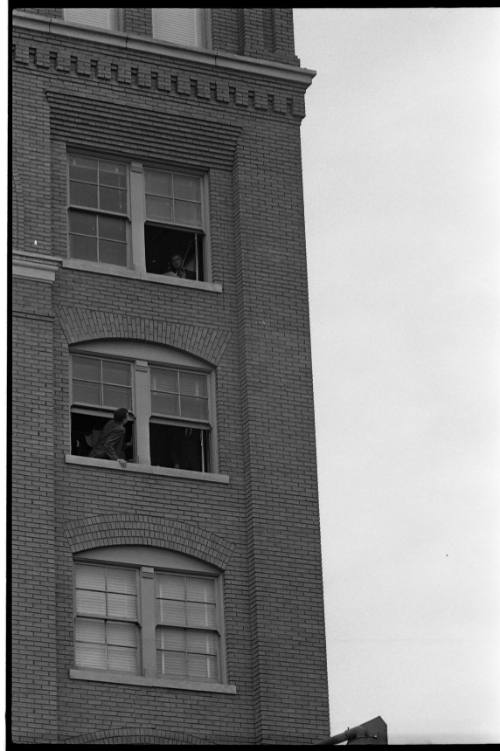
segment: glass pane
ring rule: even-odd
[[[215,603],[215,584],[213,580],[209,579],[187,578],[187,598],[189,601]]]
[[[136,628],[135,624],[115,622],[109,621],[107,624],[107,630],[106,635],[108,644],[136,648]]]
[[[174,677],[182,678],[187,677],[187,673],[186,654],[179,652],[160,652],[159,668],[159,672]]]
[[[157,648],[168,649],[175,651],[186,651],[186,636],[184,630],[167,628],[157,628]]]
[[[180,371],[180,389],[181,393],[190,396],[203,397],[207,397],[207,377],[205,374],[191,373]]]
[[[71,179],[75,180],[79,180],[84,182],[97,183],[97,159],[78,156],[73,156],[69,158],[69,174]]]
[[[172,174],[169,172],[164,172],[150,171],[146,170],[145,175],[145,192],[148,193],[172,197]]]
[[[207,680],[216,678],[216,657],[207,657],[200,655],[189,654],[187,657],[187,670],[189,679]]]
[[[95,591],[76,589],[76,607],[78,613],[105,617],[106,613],[106,602],[104,593]]]
[[[200,204],[187,202],[186,201],[176,200],[174,205],[175,221],[176,224],[181,224],[201,227],[201,208]]]
[[[137,619],[136,596],[116,594],[111,593],[107,595],[108,611],[109,617]]]
[[[103,360],[103,381],[106,383],[130,385],[131,375],[130,364],[109,360]]]
[[[99,260],[101,263],[105,263],[122,266],[127,266],[127,246],[126,244],[105,240],[100,240],[99,245]]]
[[[99,163],[99,182],[101,186],[112,186],[122,188],[126,188],[126,165],[102,160]]]
[[[106,668],[106,649],[105,645],[91,645],[79,643],[77,642],[75,646],[75,663],[77,667],[87,668],[104,669]]]
[[[70,203],[74,205],[85,206],[91,208],[97,208],[97,186],[92,184],[82,183],[74,181],[70,181]]]
[[[131,392],[130,388],[115,386],[103,385],[103,405],[115,409],[122,407],[129,409],[131,409]]]
[[[105,644],[105,625],[103,620],[93,620],[81,618],[77,618],[75,626],[75,640],[79,641]]]
[[[174,174],[174,193],[175,199],[183,199],[196,202],[201,202],[201,182],[199,177],[193,177],[184,175]]]
[[[95,27],[106,28],[112,28],[111,13],[111,8],[64,8],[64,19],[69,22],[87,25]]]
[[[160,415],[178,416],[180,413],[178,399],[177,395],[169,395],[156,392],[152,392],[151,399],[152,413]]]
[[[70,235],[70,257],[91,261],[97,261],[97,239],[80,235]]]
[[[81,234],[91,236],[96,236],[97,232],[97,228],[96,215],[77,211],[71,211],[69,215],[69,224],[71,233]]]
[[[89,383],[83,381],[73,380],[73,402],[97,405],[101,405],[100,388],[99,384]]]
[[[126,242],[126,221],[123,219],[112,217],[107,217],[101,216],[99,219],[99,235],[101,238],[105,238],[109,240],[114,240],[118,242]]]
[[[161,623],[177,626],[186,626],[186,612],[185,603],[181,601],[171,600],[159,600],[159,613],[158,618]]]
[[[192,627],[204,627],[213,628],[216,626],[215,615],[215,605],[198,603],[188,603],[186,607],[187,626]]]
[[[109,670],[114,671],[132,672],[135,673],[137,669],[137,655],[135,649],[114,646],[112,647],[108,647],[108,662]]]
[[[147,195],[146,198],[146,215],[148,219],[166,222],[172,221],[172,200],[168,198],[161,198]]]
[[[92,589],[104,591],[105,587],[105,577],[104,568],[99,566],[91,566],[82,564],[78,564],[75,571],[76,581],[76,587],[79,588]]]
[[[136,572],[133,570],[121,569],[112,567],[106,568],[106,582],[108,591],[124,594],[136,594],[136,583],[137,585]]]
[[[167,391],[176,393],[178,390],[178,371],[176,370],[151,368],[151,389],[155,391]]]
[[[101,210],[118,212],[121,213],[127,213],[127,193],[125,190],[103,186],[101,186],[99,192],[100,206]]]
[[[215,634],[198,631],[189,631],[187,634],[187,651],[193,653],[217,655],[217,645],[218,639]]]
[[[73,373],[72,377],[90,381],[100,381],[100,360],[98,359],[85,357],[74,355],[72,359]]]
[[[195,419],[208,419],[208,402],[207,398],[201,399],[194,397],[181,396],[181,414],[183,417],[187,417]]]
[[[160,574],[156,576],[157,588],[157,595],[161,597],[181,600],[185,600],[185,581],[183,576],[177,576],[166,574]]]

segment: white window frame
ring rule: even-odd
[[[126,273],[127,269],[132,270],[146,280],[171,282],[173,280],[147,271],[146,266],[145,228],[146,222],[174,229],[178,228],[203,234],[203,279],[192,280],[175,278],[175,283],[187,286],[209,285],[211,281],[211,262],[209,216],[209,174],[203,171],[126,160],[107,154],[98,154],[77,149],[70,149],[67,154],[67,226],[68,266],[77,266],[98,269],[105,273]],[[72,156],[95,159],[125,165],[127,172],[127,214],[120,214],[71,203],[70,187],[69,161]],[[80,211],[90,213],[122,217],[127,220],[127,262],[126,266],[74,258],[70,255],[70,230],[69,215],[70,211]],[[146,209],[145,170],[159,172],[167,172],[200,180],[201,206],[201,227],[183,225],[172,221],[148,220]]]
[[[152,33],[153,39],[157,41],[188,47],[203,48],[208,49],[210,46],[210,13],[208,8],[189,8],[188,10],[193,10],[194,34],[194,43],[191,44],[178,38],[175,33],[168,35],[162,35],[159,27],[160,23],[159,15],[163,12],[171,12],[177,10],[173,8],[151,8]],[[179,10],[187,10],[186,7]]]
[[[227,693],[235,693],[235,687],[228,685],[227,676],[223,598],[223,573],[214,566],[203,561],[181,553],[154,547],[133,545],[98,548],[74,554],[73,581],[73,622],[82,617],[78,612],[76,604],[76,566],[80,564],[135,569],[137,573],[137,620],[138,636],[137,659],[138,668],[136,673],[124,671],[112,671],[106,668],[89,668],[73,666],[70,670],[70,677],[92,680],[183,688],[195,690],[221,690]],[[178,678],[157,672],[156,631],[161,625],[157,616],[155,576],[162,573],[177,574],[188,577],[207,578],[215,582],[215,626],[208,631],[217,635],[218,680],[194,678]],[[76,628],[74,634],[74,653],[76,659]]]
[[[150,424],[152,416],[150,366],[167,367],[204,374],[207,378],[208,406],[208,418],[206,422],[209,432],[208,467],[201,471],[163,467],[161,469],[200,476],[218,473],[218,455],[216,413],[216,377],[214,368],[193,356],[166,346],[117,341],[97,341],[71,347],[70,354],[130,362],[132,366],[132,413],[134,417],[134,461],[127,464],[133,468],[134,464],[156,468],[150,461]],[[71,415],[74,411],[82,413],[93,408],[82,406],[73,410],[73,365],[71,356],[69,385],[70,393],[70,424],[69,428],[71,433]],[[184,418],[179,422],[171,421],[172,425],[189,422],[203,430],[204,421]],[[85,457],[75,457],[81,461],[92,462],[97,460]],[[111,464],[113,460],[102,460]]]

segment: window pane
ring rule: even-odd
[[[108,240],[113,240],[119,242],[126,242],[126,221],[122,219],[113,217],[107,217],[101,216],[99,219],[99,236]]]
[[[113,567],[106,568],[106,583],[108,591],[124,594],[136,594],[137,585],[136,572],[133,570],[122,569]]]
[[[109,593],[107,596],[108,612],[108,616],[113,617],[120,618],[137,619],[136,597],[134,596]]]
[[[137,630],[135,624],[115,622],[109,621],[107,624],[107,628],[106,632],[108,644],[136,648],[136,636]]]
[[[172,196],[172,174],[168,172],[145,171],[145,192],[163,196]]]
[[[127,194],[125,190],[115,188],[111,187],[101,186],[99,190],[100,209],[107,211],[112,211],[122,213],[127,213]]]
[[[112,27],[112,9],[108,8],[64,8],[64,20],[71,22],[95,27],[111,29]]]
[[[176,174],[174,174],[174,195],[176,199],[185,199],[190,201],[201,202],[201,182],[199,177],[194,177]]]
[[[187,657],[187,673],[189,678],[195,680],[206,680],[210,679],[215,680],[217,677],[217,663],[215,657],[207,657],[200,655],[189,654]]]
[[[71,233],[80,234],[91,236],[97,236],[97,226],[96,215],[77,211],[71,211],[69,215],[69,224]]]
[[[135,673],[137,670],[137,656],[136,649],[112,646],[113,647],[108,647],[108,667],[110,671],[130,672]]]
[[[79,156],[71,156],[69,159],[69,174],[71,179],[97,184],[97,159]]]
[[[218,638],[214,633],[199,631],[187,631],[187,651],[193,653],[217,655],[217,648]]]
[[[106,383],[130,385],[131,375],[130,365],[127,363],[122,363],[117,361],[107,360],[103,360],[103,381]]]
[[[152,392],[151,399],[152,413],[160,415],[176,416],[180,415],[178,399],[177,395],[170,395]]]
[[[161,627],[157,629],[157,648],[168,649],[175,651],[186,651],[186,632],[180,629],[164,628]]]
[[[181,600],[185,600],[185,581],[183,576],[178,576],[166,574],[158,574],[156,578],[157,586],[157,595],[163,598],[168,598]]]
[[[127,266],[127,246],[126,244],[105,240],[100,240],[99,245],[99,259],[101,263],[107,263],[122,266]]]
[[[187,202],[188,201],[175,200],[174,206],[175,218],[175,224],[183,224],[191,226],[201,226],[201,208],[200,204]]]
[[[97,643],[105,644],[105,624],[103,620],[94,620],[83,618],[77,618],[75,625],[75,638],[77,641]]]
[[[92,261],[97,261],[97,239],[95,238],[87,237],[79,235],[70,235],[70,257],[75,258]]]
[[[148,219],[166,222],[172,221],[172,199],[150,196],[146,196],[146,215]]]
[[[97,359],[74,355],[72,361],[73,377],[85,380],[94,381],[100,381],[100,361]]]
[[[76,591],[76,607],[78,613],[105,617],[106,613],[105,593],[81,589]]]
[[[158,652],[158,670],[160,674],[165,674],[171,677],[183,678],[187,676],[187,672],[186,655],[181,652]]]
[[[113,187],[126,188],[126,166],[122,164],[101,160],[99,162],[99,182],[101,186],[109,186]]]
[[[206,398],[202,399],[199,399],[195,397],[191,397],[181,396],[181,414],[183,417],[187,417],[195,419],[208,419],[208,402]]]
[[[84,206],[91,208],[97,208],[97,186],[90,184],[70,181],[70,204]]]
[[[211,579],[201,579],[188,577],[186,582],[187,586],[187,598],[189,601],[215,603],[215,582]]]
[[[186,609],[184,601],[168,600],[159,600],[159,611],[158,618],[161,623],[177,626],[186,626]]]
[[[199,43],[199,32],[197,28],[198,15],[196,8],[152,8],[152,15],[153,37],[174,43],[195,46]]]
[[[187,626],[192,627],[201,627],[214,628],[216,624],[215,617],[215,605],[198,603],[187,603],[186,610]]]
[[[75,646],[75,663],[77,667],[85,668],[104,669],[106,668],[106,649],[105,645],[94,645],[84,644],[77,642]]]
[[[180,392],[185,395],[199,397],[207,397],[207,376],[203,374],[180,371]]]
[[[178,390],[178,370],[151,368],[151,388],[155,391],[164,391],[176,393]]]
[[[75,571],[76,579],[76,587],[79,588],[94,589],[104,591],[105,587],[105,577],[104,568],[99,566],[91,566],[82,564],[78,564]]]
[[[99,384],[90,383],[74,380],[73,383],[73,403],[80,403],[97,405],[101,405],[100,388]]]
[[[131,409],[131,389],[124,387],[104,385],[103,388],[103,405],[115,409],[122,407],[129,409]]]

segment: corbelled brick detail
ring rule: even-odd
[[[178,324],[165,321],[85,308],[58,306],[56,310],[56,315],[69,345],[93,339],[122,339],[135,340],[174,347],[199,357],[214,365],[219,364],[230,336],[229,332],[214,328]]]
[[[66,533],[72,554],[98,547],[117,545],[147,545],[159,547],[192,556],[212,564],[221,569],[225,568],[233,550],[233,546],[218,536],[188,523],[142,514],[108,514],[78,520],[67,525]]]

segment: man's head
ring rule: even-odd
[[[119,408],[114,412],[113,417],[114,421],[120,424],[124,424],[127,422],[129,415],[128,410],[125,408]]]
[[[172,267],[174,270],[178,270],[182,268],[183,264],[183,260],[181,255],[176,253],[172,255],[170,260],[171,262]]]

